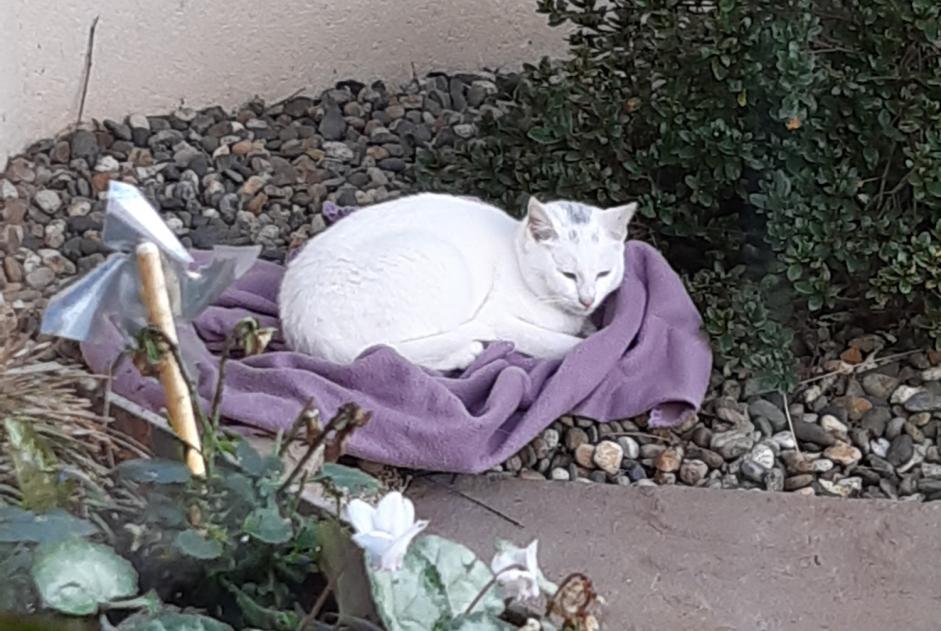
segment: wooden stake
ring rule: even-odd
[[[205,464],[201,452],[201,443],[191,398],[180,367],[171,355],[166,354],[158,365],[171,427],[188,447],[186,451],[186,463],[192,474],[199,477],[205,477]],[[177,344],[178,340],[159,251],[155,244],[147,242],[137,247],[137,256],[142,293],[142,299],[147,309],[150,324],[162,332],[173,344]]]

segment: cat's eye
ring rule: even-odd
[[[578,279],[575,273],[569,272],[561,272],[562,275],[567,278],[574,281]]]
[[[598,273],[597,278],[603,278],[609,275],[610,274],[610,270],[606,270],[608,271],[603,271]]]

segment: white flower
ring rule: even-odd
[[[347,515],[356,532],[352,536],[353,541],[366,552],[367,559],[375,569],[395,571],[400,569],[410,543],[414,537],[428,525],[428,521],[424,520],[415,521],[415,513],[413,503],[396,490],[384,496],[375,507],[359,499],[350,500],[347,509]]]
[[[541,574],[537,561],[537,552],[538,540],[534,540],[525,548],[517,548],[507,545],[496,554],[491,562],[491,569],[501,587],[504,596],[518,601],[535,600],[540,596],[540,580]]]

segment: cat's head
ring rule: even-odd
[[[519,263],[526,283],[539,299],[569,313],[588,316],[597,308],[608,294],[619,287],[624,275],[624,243],[627,236],[627,225],[637,209],[637,202],[605,209],[570,201],[539,202],[535,197],[530,197],[526,216],[522,222],[518,250]]]

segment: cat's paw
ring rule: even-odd
[[[484,350],[484,343],[477,341],[471,341],[464,347],[438,362],[431,368],[444,372],[466,369]]]

